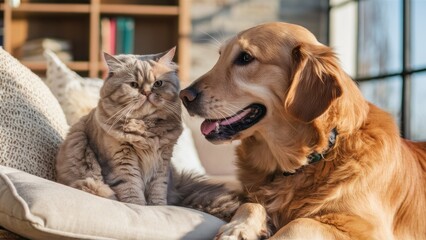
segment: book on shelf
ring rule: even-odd
[[[123,53],[128,54],[133,54],[134,52],[134,32],[135,26],[134,19],[132,18],[125,18],[124,24],[123,29],[124,27],[123,36]]]
[[[110,41],[110,46],[111,54],[116,54],[116,22],[116,18],[112,18],[111,20],[110,18],[110,37],[109,35]]]
[[[57,54],[59,58],[63,61],[72,61],[73,57],[71,53],[71,45],[70,41],[61,39],[49,38],[38,38],[40,39],[35,39],[27,41],[20,47],[19,52],[20,60],[27,61],[44,61],[45,59],[43,54],[45,50],[49,49]]]
[[[102,51],[112,54],[134,54],[134,39],[135,23],[133,18],[124,17],[108,18],[106,17],[101,19],[101,45]]]
[[[115,19],[105,17],[101,19],[101,50],[110,54],[114,55],[115,53],[115,39],[116,25],[115,27],[116,22]]]
[[[117,17],[116,22],[116,54],[120,54],[124,53],[124,40],[125,22],[125,18],[121,17]]]

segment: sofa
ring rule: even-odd
[[[212,239],[224,222],[208,214],[191,209],[173,206],[142,206],[114,201],[96,196],[55,182],[54,161],[58,148],[66,135],[69,125],[62,106],[58,101],[57,93],[52,92],[53,88],[45,83],[60,85],[57,81],[61,81],[65,78],[72,78],[74,82],[86,80],[75,74],[51,54],[47,79],[43,81],[4,50],[0,48],[0,239],[18,239],[22,238],[37,239]],[[203,147],[207,142],[199,142],[200,136],[193,138],[193,128],[198,128],[193,121],[187,121],[184,132],[178,142],[172,162],[180,171],[189,170],[204,174],[212,173],[222,179],[234,179],[232,161],[223,160],[228,156],[219,157],[222,162],[209,164],[198,159],[199,151],[196,147]],[[221,154],[227,153],[230,158],[233,154],[233,145],[215,151]],[[65,88],[67,83],[63,81],[61,90]],[[52,68],[56,73],[50,73],[49,81],[49,72]],[[207,152],[206,156],[216,155]],[[220,170],[214,169],[215,164]]]

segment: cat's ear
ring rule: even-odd
[[[175,55],[176,49],[176,47],[173,47],[173,48],[165,52],[161,53],[157,62],[165,65],[169,65],[172,62]]]
[[[121,66],[121,62],[115,57],[112,55],[105,52],[103,52],[103,55],[106,63],[109,69],[110,70],[114,69],[120,66]]]

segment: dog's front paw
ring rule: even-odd
[[[266,228],[259,228],[255,226],[253,226],[246,222],[232,221],[229,223],[224,225],[220,228],[218,233],[215,238],[215,240],[250,240],[265,239],[269,237],[269,234]]]

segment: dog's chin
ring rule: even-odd
[[[267,109],[263,104],[254,103],[237,112],[235,115],[231,116],[221,119],[205,119],[201,125],[201,131],[207,140],[213,143],[217,144],[234,140],[238,139],[241,134],[244,130],[248,129],[256,124],[266,115]]]

